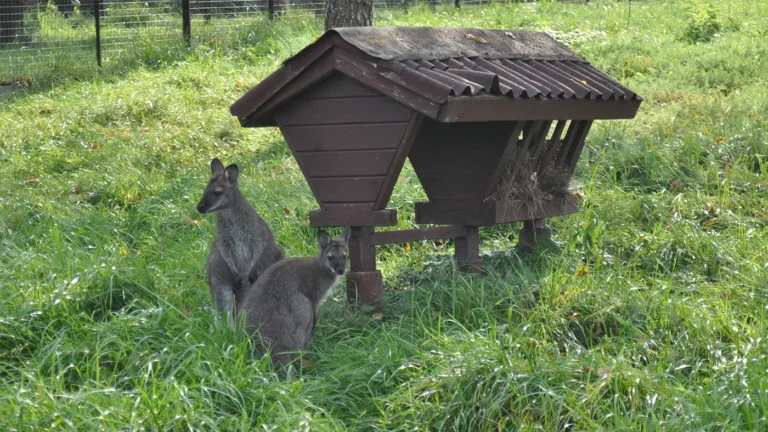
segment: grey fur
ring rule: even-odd
[[[320,307],[345,271],[347,262],[347,244],[351,229],[346,228],[334,241],[324,230],[319,230],[317,236],[319,251],[318,257],[307,257],[288,259],[274,265],[254,283],[239,311],[246,311],[246,329],[249,334],[254,334],[257,354],[262,354],[271,349],[273,363],[284,366],[293,362],[297,352],[306,349],[318,317]]]
[[[203,196],[196,209],[202,214],[216,212],[216,233],[206,265],[207,280],[218,311],[227,311],[229,327],[234,328],[234,312],[237,304],[243,301],[246,293],[253,282],[273,264],[284,259],[284,252],[275,242],[271,230],[247,201],[240,191],[237,182],[239,171],[237,165],[232,164],[225,168],[218,159],[212,159],[211,164],[212,176],[204,191]]]

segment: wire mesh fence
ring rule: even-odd
[[[184,43],[182,31],[182,18],[180,5],[168,0],[103,0],[103,3],[99,2],[100,13],[98,27],[100,31],[100,49],[97,55],[103,62],[110,62],[118,59],[123,55],[134,55],[138,51],[143,51],[152,47],[167,49],[175,45],[179,46]]]
[[[104,64],[119,62],[123,59],[161,58],[174,49],[182,49],[195,43],[236,44],[239,30],[253,28],[262,24],[268,19],[297,11],[322,19],[324,14],[325,0],[0,0],[0,85],[20,80],[29,75],[56,74],[59,70],[75,75],[81,70],[94,70]],[[375,0],[375,8],[398,9],[407,8],[419,1],[435,6],[439,3],[458,5],[458,0]],[[460,0],[462,5],[485,4],[489,0]]]
[[[55,4],[17,0],[0,0],[0,81],[11,79],[30,74],[41,66],[54,70],[65,65],[77,65],[87,61],[94,62],[94,51],[95,29],[89,10],[79,11],[73,3],[71,9],[65,8],[60,13]]]

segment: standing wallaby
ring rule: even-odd
[[[295,352],[306,348],[317,320],[320,307],[345,271],[347,263],[347,244],[351,230],[346,227],[334,241],[323,229],[318,231],[317,238],[319,253],[317,257],[308,257],[288,259],[274,265],[254,283],[243,304],[238,306],[238,311],[246,311],[246,329],[249,334],[254,334],[258,354],[263,354],[267,349],[271,349],[272,361],[282,366],[292,363],[295,358]]]
[[[202,214],[216,212],[216,233],[206,266],[207,280],[218,311],[227,311],[229,327],[234,329],[234,315],[236,304],[242,302],[252,283],[272,265],[284,258],[284,252],[275,242],[272,232],[253,207],[248,204],[238,187],[238,167],[233,164],[225,168],[219,159],[212,159],[211,164],[212,177],[204,190],[202,198],[196,209]]]

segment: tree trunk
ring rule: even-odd
[[[373,0],[327,0],[325,20],[325,31],[337,27],[347,27],[372,26]]]
[[[74,11],[74,3],[70,0],[54,0],[53,2],[56,6],[59,12],[63,15],[68,18]]]
[[[0,44],[10,44],[15,40],[17,36],[22,35],[24,31],[24,0],[0,0]]]

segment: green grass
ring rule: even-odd
[[[584,199],[579,214],[550,220],[562,254],[516,255],[516,225],[481,230],[487,276],[467,275],[452,269],[450,243],[426,242],[380,248],[379,265],[387,280],[383,321],[347,306],[340,286],[324,308],[308,354],[312,366],[291,382],[252,355],[249,341],[232,334],[204,308],[212,304],[204,279],[204,262],[214,233],[213,218],[199,218],[194,208],[208,177],[208,161],[215,156],[242,167],[241,188],[272,228],[289,257],[315,253],[306,214],[317,205],[277,130],[245,130],[227,113],[230,104],[321,32],[317,22],[302,16],[259,26],[243,42],[199,45],[191,52],[157,53],[146,66],[131,64],[101,75],[41,81],[3,101],[0,118],[0,430],[440,430],[707,431],[768,429],[768,344],[765,340],[768,305],[768,4],[741,0],[713,4],[717,27],[674,2],[633,2],[630,23],[626,3],[600,1],[589,4],[526,3],[461,9],[416,7],[407,12],[377,10],[377,25],[434,25],[547,30],[646,98],[635,121],[599,121],[590,135],[575,177]],[[400,212],[402,229],[412,221],[412,203],[424,197],[413,171],[406,166],[390,204]],[[704,43],[700,36],[720,26]]]

